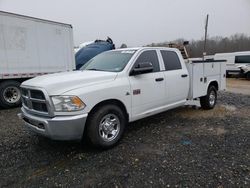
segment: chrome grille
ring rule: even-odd
[[[23,106],[28,110],[32,111],[32,112],[44,115],[49,115],[48,107],[46,102],[46,98],[43,92],[44,91],[38,90],[25,88],[21,88],[22,98]]]

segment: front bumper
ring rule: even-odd
[[[51,139],[56,140],[81,140],[82,138],[83,133],[87,117],[87,114],[78,115],[70,116],[56,116],[52,118],[39,116],[28,113],[24,108],[21,108],[21,113],[18,114],[19,118],[22,119],[27,127],[38,134],[48,137]]]

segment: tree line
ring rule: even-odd
[[[214,37],[208,37],[206,45],[206,51],[207,55],[213,55],[216,53],[236,52],[237,51],[250,51],[250,36],[248,36],[244,34],[234,34],[233,36],[227,37],[218,36]],[[187,47],[188,52],[190,56],[191,57],[200,57],[203,55],[204,43],[204,39],[199,39],[201,40],[193,40],[189,41],[189,45]],[[169,43],[183,44],[183,42],[187,40],[181,38],[176,40],[160,43],[153,43],[146,46],[159,47],[167,47]]]

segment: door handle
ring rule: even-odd
[[[156,78],[155,81],[158,82],[165,80],[163,79],[165,78]]]
[[[182,74],[181,77],[184,77],[182,78],[187,77],[189,76],[186,74]]]

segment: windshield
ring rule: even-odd
[[[125,50],[123,51],[110,51],[102,53],[96,56],[90,60],[83,66],[82,65],[81,70],[92,70],[101,71],[118,72],[122,71],[125,67],[135,52],[135,50]]]

